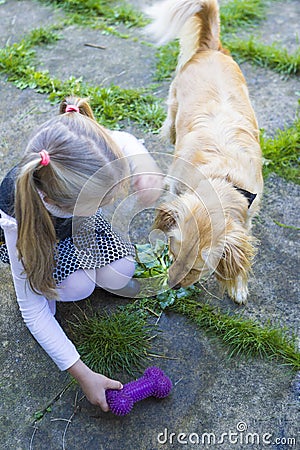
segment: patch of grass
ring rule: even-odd
[[[177,62],[179,54],[179,44],[177,40],[176,40],[169,43],[158,48],[156,52],[156,72],[154,78],[157,81],[161,81],[170,79],[172,77],[177,65]]]
[[[142,13],[138,11],[125,1],[121,2],[120,1],[104,0],[39,0],[40,2],[57,7],[65,11],[67,15],[68,23],[79,24],[83,26],[98,26],[105,21],[109,25],[116,25],[120,23],[124,24],[128,27],[141,27],[145,25],[146,21]]]
[[[266,18],[266,2],[263,0],[231,0],[225,4],[220,6],[220,14],[221,30],[222,34],[229,33],[235,31],[240,28],[247,26],[251,26],[255,25],[261,21]]]
[[[262,44],[253,37],[247,40],[237,38],[224,41],[224,45],[228,48],[234,57],[238,58],[240,62],[245,61],[250,61],[259,66],[263,67],[267,67],[279,73],[290,75],[296,75],[300,73],[300,49],[299,49],[293,53],[289,53],[287,49],[279,47],[276,43],[269,45]]]
[[[119,311],[110,314],[106,313],[101,314],[95,313],[89,316],[85,314],[74,322],[70,323],[72,329],[73,339],[84,362],[94,371],[105,374],[109,377],[113,377],[120,372],[126,372],[132,376],[135,372],[141,370],[147,360],[153,331],[153,327],[147,324],[146,314],[139,312],[134,312],[130,314],[126,311]]]
[[[23,39],[19,42],[0,48],[0,72],[7,74],[9,76],[8,81],[21,81],[23,77],[26,78],[26,73],[30,73],[35,70],[33,67],[35,59],[35,52],[33,46],[42,45],[53,43],[59,40],[61,37],[57,32],[57,27],[50,27],[48,28],[38,28],[31,31],[24,40]]]
[[[288,180],[298,184],[300,183],[299,170],[300,132],[300,116],[298,116],[291,127],[287,127],[283,130],[278,130],[273,138],[265,138],[263,132],[261,138],[261,145],[264,158],[264,175],[267,176],[271,173],[275,173]]]
[[[14,82],[19,89],[31,88],[37,92],[49,95],[49,99],[53,103],[59,102],[67,95],[76,95],[89,98],[96,117],[103,125],[112,127],[116,126],[122,121],[127,121],[131,120],[152,131],[158,130],[164,120],[165,112],[162,102],[144,89],[126,89],[112,85],[108,88],[91,86],[79,79],[72,77],[65,81],[50,76],[49,71],[36,71],[35,66],[35,53],[33,46],[38,44],[51,42],[59,38],[57,34],[46,30],[39,29],[31,33],[26,39],[0,50],[0,72],[7,74],[9,81]]]
[[[277,327],[269,323],[263,326],[255,321],[240,316],[236,314],[232,315],[221,313],[218,309],[206,304],[200,304],[196,301],[188,298],[181,298],[172,307],[173,310],[186,316],[200,327],[210,333],[219,337],[228,350],[229,357],[236,356],[257,357],[279,361],[295,370],[300,370],[300,353],[297,348],[296,337],[289,335],[287,330]]]
[[[287,49],[279,47],[277,44],[267,45],[259,42],[253,37],[247,40],[235,37],[234,39],[227,36],[223,38],[224,47],[228,48],[234,58],[238,59],[240,63],[244,61],[249,61],[259,66],[269,68],[279,73],[290,75],[298,75],[300,72],[300,49],[290,54]],[[161,81],[171,78],[176,68],[179,51],[179,45],[177,41],[172,42],[159,48],[156,53],[157,62],[155,79]]]

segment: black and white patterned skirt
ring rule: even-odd
[[[53,275],[55,280],[58,285],[72,273],[79,269],[91,269],[103,267],[121,258],[131,255],[135,255],[135,246],[122,238],[119,234],[112,230],[111,224],[106,220],[99,211],[93,216],[82,219],[76,224],[75,220],[73,224],[73,235],[59,241],[56,246],[55,258],[56,266]],[[0,227],[0,260],[5,263],[9,263],[9,257],[4,239],[4,233]]]

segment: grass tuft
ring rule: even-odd
[[[194,300],[184,298],[177,301],[171,308],[178,313],[184,314],[201,328],[219,337],[228,350],[229,356],[259,357],[271,360],[278,360],[296,370],[300,370],[300,351],[297,349],[296,336],[289,336],[287,330],[275,326],[270,323],[265,324],[264,326],[252,320],[244,318],[236,314],[235,315],[223,314],[218,309],[206,304],[201,304]]]
[[[257,24],[266,17],[266,2],[262,0],[231,0],[226,3],[220,7],[220,14],[221,30],[222,34],[225,33],[231,33],[236,30],[243,27]]]
[[[107,0],[39,0],[40,2],[57,7],[65,11],[67,15],[69,24],[78,24],[84,26],[97,26],[105,21],[107,25],[117,25],[121,23],[129,27],[143,27],[147,22],[142,13],[131,6],[131,5],[124,1],[120,4],[115,1]]]
[[[120,372],[126,372],[131,375],[143,368],[148,356],[148,351],[150,347],[151,332],[153,328],[147,324],[146,315],[140,312],[134,312],[130,314],[124,310],[109,314],[105,314],[93,313],[90,317],[85,314],[75,322],[70,322],[74,342],[84,362],[94,371],[105,374],[109,377],[113,377]]]
[[[300,134],[300,115],[289,128],[288,126],[283,130],[278,129],[274,137],[275,138],[266,138],[262,133],[261,140],[261,145],[264,158],[264,175],[267,176],[271,173],[275,173],[284,178],[295,183],[300,184],[299,169]]]
[[[249,61],[259,66],[269,68],[279,73],[290,75],[298,75],[300,72],[300,49],[299,49],[293,53],[289,53],[287,49],[279,47],[275,42],[271,45],[266,45],[258,41],[253,37],[247,40],[237,38],[228,40],[224,40],[224,44],[230,51],[234,57],[238,58],[240,62]]]

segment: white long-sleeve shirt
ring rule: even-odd
[[[24,272],[24,268],[21,262],[18,258],[16,247],[17,237],[17,224],[16,220],[0,210],[0,225],[4,231],[6,243],[9,255],[11,268],[15,290],[20,310],[24,321],[33,336],[61,370],[65,370],[71,367],[80,357],[74,345],[66,335],[54,316],[55,306],[55,301],[49,300],[42,295],[34,293],[31,288]],[[146,171],[160,172],[155,162],[149,154],[143,144],[132,135],[126,132],[112,131],[111,136],[118,145],[124,155],[130,157],[130,163],[131,171],[134,172],[138,165],[140,171],[142,161]],[[141,155],[136,159],[134,156]]]

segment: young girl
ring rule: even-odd
[[[0,187],[0,231],[4,232],[5,243],[0,250],[0,256],[3,261],[10,262],[17,299],[23,319],[32,334],[61,370],[67,370],[80,384],[89,401],[107,411],[108,407],[105,397],[105,389],[122,389],[121,383],[94,372],[83,363],[74,345],[67,337],[54,317],[56,301],[74,301],[86,298],[92,293],[96,285],[121,295],[128,295],[128,286],[135,270],[133,246],[113,231],[110,224],[101,215],[100,207],[111,202],[125,188],[129,174],[129,167],[134,177],[134,188],[143,195],[143,200],[148,203],[156,198],[162,185],[162,176],[155,162],[140,142],[133,136],[124,132],[110,131],[100,126],[94,118],[92,110],[86,100],[78,98],[68,98],[60,105],[60,114],[43,124],[29,143],[21,162],[8,173]]]

